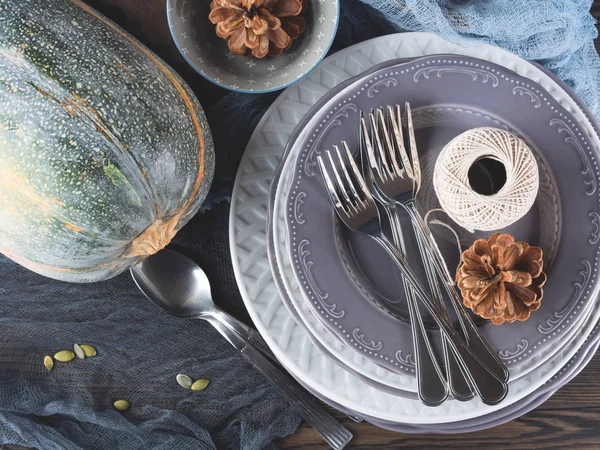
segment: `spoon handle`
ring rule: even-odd
[[[226,325],[248,341],[248,342],[259,350],[273,361],[279,365],[279,362],[261,335],[254,329],[219,308],[216,307],[212,314],[214,315],[218,315],[218,319],[221,323]]]
[[[212,315],[219,315],[218,321],[219,319],[223,325],[224,323],[231,329],[244,338],[266,356],[271,359],[271,361],[281,368],[281,364],[268,345],[260,333],[238,319],[215,306]],[[363,419],[357,416],[351,415],[347,415],[351,420],[357,423],[363,422]],[[204,318],[198,315],[197,319],[202,319]]]
[[[202,317],[217,329],[235,348],[239,350],[243,357],[265,376],[279,392],[301,415],[306,422],[313,427],[334,450],[341,450],[349,443],[353,436],[350,432],[316,403],[306,391],[288,377],[245,339],[215,317]]]

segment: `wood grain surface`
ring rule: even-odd
[[[502,450],[511,448],[520,449],[600,449],[600,351],[585,369],[571,382],[538,408],[519,418],[500,426],[479,432],[453,435],[437,435],[433,434],[415,435],[402,434],[378,428],[368,423],[355,423],[341,414],[331,409],[332,413],[354,433],[354,439],[347,448],[359,450],[392,449],[441,449],[454,448],[458,449],[481,448]],[[314,449],[324,450],[328,448],[317,434],[303,423],[295,434],[277,442],[281,449]]]
[[[480,432],[454,435],[407,435],[384,430],[367,423],[355,423],[340,413],[330,408],[331,413],[353,432],[354,439],[347,448],[357,450],[413,448],[425,449],[450,448],[462,449],[475,448],[498,449],[600,449],[600,354],[597,354],[587,367],[570,383],[537,409],[520,418],[503,425]],[[163,58],[187,81],[206,108],[227,92],[205,80],[191,69],[179,54],[172,40],[168,29],[166,15],[166,0],[84,0],[112,19],[139,39]],[[310,427],[302,424],[295,434],[277,442],[277,446],[282,449],[305,449],[324,450],[329,448]],[[591,12],[595,17],[600,20],[600,0],[594,0]],[[18,449],[14,446],[3,445],[1,450]],[[598,38],[595,45],[599,48]]]

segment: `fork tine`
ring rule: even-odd
[[[372,195],[370,190],[367,186],[363,177],[353,157],[352,156],[347,144],[344,140],[342,144],[344,148],[346,155],[348,159],[351,170],[355,178],[359,185],[358,187],[362,193],[364,197],[366,202],[368,203],[373,201]]]
[[[386,158],[384,162],[387,166],[388,169],[391,173],[391,167],[388,163],[388,159],[393,150],[392,142],[391,142],[385,118],[383,108],[377,108],[376,113],[377,132],[383,134],[383,143],[386,144],[382,146],[383,153]]]
[[[379,134],[378,127],[377,123],[375,119],[375,115],[371,112],[369,116],[370,120],[371,128],[371,132],[372,138],[376,148],[378,159],[381,163],[377,165],[379,169],[379,174],[384,180],[389,178],[389,173],[387,161],[381,140]]]
[[[414,175],[411,163],[405,147],[401,119],[401,109],[400,105],[396,105],[396,113],[392,106],[388,106],[388,113],[395,139],[396,144],[396,148],[400,156],[404,170],[409,178],[413,179]]]
[[[364,119],[364,113],[361,109],[359,117],[359,153],[361,166],[361,170],[364,175],[370,173],[369,158],[366,143],[364,137],[363,125]]]
[[[384,109],[378,109],[379,119],[381,126],[382,131],[384,135],[386,146],[386,156],[390,164],[388,166],[390,173],[392,178],[398,176],[404,179],[404,170],[399,166],[397,157],[395,147],[392,140],[388,125],[390,118],[388,114],[384,114]]]
[[[357,210],[355,203],[348,195],[348,186],[345,185],[340,175],[336,165],[334,161],[330,151],[327,149],[326,153],[328,157],[331,168],[333,172],[335,181],[336,181],[337,191],[340,192],[341,190],[342,197],[346,202],[346,211],[350,213],[352,209]],[[344,164],[341,160],[339,164]],[[339,150],[337,153],[339,154]]]
[[[415,197],[417,195],[420,188],[421,180],[421,174],[418,151],[417,150],[416,141],[415,136],[410,105],[407,101],[405,104],[405,109],[407,117],[407,122],[409,138],[411,158],[412,166],[414,177],[416,184],[414,195]]]
[[[339,213],[343,211],[347,214],[349,213],[349,208],[342,201],[337,192],[338,190],[332,181],[329,172],[321,155],[317,155],[317,159],[327,190],[332,202]]]
[[[357,207],[361,206],[362,198],[359,194],[356,189],[356,184],[351,178],[341,154],[338,146],[334,145],[333,147],[337,156],[343,174],[349,188],[349,190],[352,195],[352,202]],[[353,158],[348,149],[348,159],[353,162]],[[347,150],[348,148],[345,141],[342,141],[342,144]]]
[[[369,174],[371,173],[368,165],[367,158],[365,154],[363,154],[363,147],[364,146],[360,145],[358,153],[359,162],[349,150],[348,145],[345,140],[340,142],[344,147],[343,151],[346,154],[350,153],[354,161],[358,164],[360,169],[361,169],[360,173],[363,177],[363,181],[368,182],[364,170],[367,169]],[[353,185],[358,187],[360,182],[356,177],[353,171],[349,171],[349,176]],[[360,189],[357,189],[358,196],[362,201],[365,198]],[[359,136],[361,131],[359,126]]]
[[[361,131],[362,143],[364,144],[364,148],[366,149],[369,165],[372,171],[376,171],[379,177],[382,178],[377,161],[373,147],[371,142],[369,130],[367,126],[366,121],[363,114],[361,118]]]

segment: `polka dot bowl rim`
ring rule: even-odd
[[[307,69],[296,77],[291,77],[289,81],[282,81],[273,85],[269,85],[264,88],[247,88],[241,87],[234,83],[226,83],[218,77],[213,76],[206,71],[204,67],[199,66],[188,54],[186,48],[182,46],[181,40],[175,30],[175,26],[184,19],[176,13],[175,4],[182,1],[186,2],[189,0],[167,0],[166,5],[167,20],[171,36],[179,52],[186,62],[201,76],[216,85],[225,89],[235,92],[255,94],[274,92],[284,89],[296,83],[309,75],[314,68],[320,63],[330,50],[338,30],[340,15],[340,6],[341,0],[307,0],[320,5],[328,1],[335,7],[335,17],[331,19],[333,24],[325,46],[320,46],[321,51],[308,65]],[[292,50],[298,47],[298,43],[308,40],[314,40],[314,33],[308,35],[309,29],[293,42]],[[310,27],[310,19],[307,17],[309,23],[308,27]],[[269,58],[269,60],[277,60],[274,58]],[[261,62],[260,60],[252,59],[255,61]],[[243,76],[239,76],[243,81]],[[317,18],[312,21],[321,19]],[[294,58],[293,54],[290,58]],[[238,77],[236,74],[234,78]]]

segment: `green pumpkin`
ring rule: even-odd
[[[177,74],[155,55],[123,30],[79,0],[0,0],[0,252],[27,268],[49,277],[72,282],[93,282],[115,276],[164,247],[198,209],[207,194],[214,170],[214,151],[209,129],[198,101]]]

